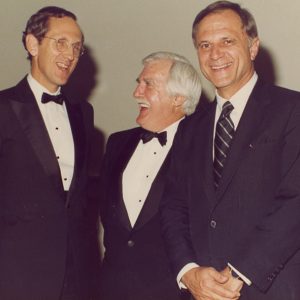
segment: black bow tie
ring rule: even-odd
[[[62,105],[64,100],[65,100],[65,98],[63,94],[61,93],[57,95],[50,95],[46,93],[43,93],[41,101],[43,103],[47,103],[52,101],[58,104]]]
[[[147,143],[148,142],[154,138],[157,138],[162,147],[163,146],[166,144],[167,140],[167,132],[165,131],[158,133],[153,132],[145,130],[144,129],[141,133],[140,138],[142,139],[143,143]]]

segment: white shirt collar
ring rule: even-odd
[[[228,100],[231,102],[234,107],[234,109],[239,111],[243,111],[245,107],[249,97],[257,81],[258,77],[257,73],[255,71],[254,73],[250,80],[239,90],[229,99],[222,98],[218,93],[216,90],[216,92],[217,104],[219,109],[222,110],[222,107],[224,103]]]
[[[47,93],[51,95],[57,95],[60,93],[61,87],[59,87],[57,91],[54,93],[49,92],[49,90],[48,90],[43,86],[35,79],[34,78],[30,72],[27,77],[27,80],[30,87],[34,95],[38,102],[39,100],[40,102],[43,92]]]
[[[159,131],[161,132],[166,131],[167,133],[167,143],[171,142],[171,144],[172,144],[174,136],[175,136],[178,126],[182,119],[183,121],[184,117],[180,119],[170,125],[163,130]]]
[[[227,101],[229,100],[232,104],[234,108],[230,115],[235,127],[235,129],[237,129],[239,122],[244,110],[247,103],[250,95],[257,81],[258,77],[256,72],[255,72],[249,81],[238,91],[229,99],[225,99],[223,98],[216,92],[217,103],[217,107],[215,117],[215,125],[221,113],[223,104]]]

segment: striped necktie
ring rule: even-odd
[[[232,104],[228,101],[226,101],[222,108],[221,114],[216,125],[216,129],[214,145],[215,156],[214,161],[214,183],[216,190],[219,186],[219,182],[222,176],[222,173],[225,163],[227,157],[229,152],[230,145],[234,135],[234,125],[230,117],[230,114],[234,108]]]

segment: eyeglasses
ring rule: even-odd
[[[65,52],[66,51],[71,47],[73,48],[73,53],[76,58],[79,58],[84,52],[84,48],[81,42],[72,43],[72,44],[67,40],[63,38],[59,39],[57,39],[50,37],[44,36],[44,38],[47,38],[55,41],[56,43],[56,47],[57,51],[61,52]]]

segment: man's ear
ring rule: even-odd
[[[258,37],[254,38],[251,42],[250,49],[250,56],[252,61],[254,61],[258,53],[260,42]]]
[[[26,48],[27,50],[31,55],[33,57],[37,56],[38,52],[39,41],[37,39],[34,35],[30,34],[29,33],[26,37]]]
[[[182,106],[185,101],[185,97],[180,95],[177,95],[177,97],[176,95],[172,101],[173,104],[175,108],[180,107]]]

